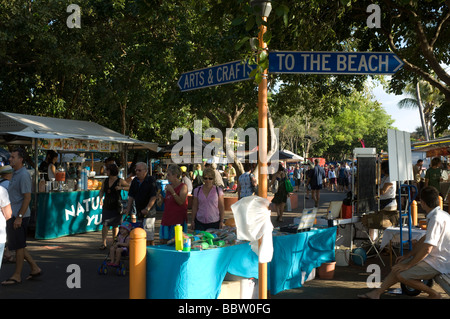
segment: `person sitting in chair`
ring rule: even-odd
[[[421,206],[426,213],[427,221],[427,229],[426,233],[413,248],[410,252],[396,259],[396,264],[378,289],[357,297],[365,299],[379,299],[384,292],[399,281],[408,287],[422,291],[428,294],[429,298],[438,299],[441,297],[439,293],[426,285],[421,280],[431,279],[442,273],[450,273],[450,215],[439,207],[439,194],[435,187],[425,187],[421,192]]]

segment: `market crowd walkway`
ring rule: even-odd
[[[108,275],[98,275],[97,271],[102,262],[106,257],[109,251],[97,249],[101,242],[101,232],[92,232],[48,240],[42,240],[28,239],[28,248],[42,269],[43,275],[31,281],[25,280],[29,273],[29,267],[25,262],[22,278],[22,283],[12,286],[0,286],[0,299],[127,299],[129,295],[129,276],[116,276],[115,271],[111,271]],[[377,258],[370,258],[364,266],[351,265],[346,267],[336,267],[334,278],[330,280],[316,279],[306,282],[303,287],[282,292],[268,298],[277,299],[356,299],[356,295],[367,292],[366,281],[369,275],[366,271],[367,264],[376,263],[380,265],[382,270],[382,279],[389,271],[389,266],[383,267]],[[345,194],[322,190],[319,213],[326,213],[330,201],[336,201],[345,199]],[[304,193],[297,193],[298,197],[298,208],[290,212],[285,212],[283,224],[290,224],[303,208]],[[14,264],[3,264],[0,273],[0,281],[7,280],[14,270]],[[69,288],[72,281],[73,265],[80,267],[80,287]],[[415,297],[410,297],[402,295],[386,294],[382,298],[392,299],[425,298],[425,293]],[[276,213],[272,212],[272,220],[275,227],[280,225],[276,221]],[[306,201],[305,207],[313,207],[314,202],[310,199]],[[443,298],[450,298],[436,285]],[[158,212],[157,221],[161,220],[162,212]],[[388,256],[384,256],[386,265],[389,265]],[[227,211],[226,218],[231,217],[232,213]]]

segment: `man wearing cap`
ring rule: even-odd
[[[31,256],[26,248],[27,227],[31,214],[29,206],[31,199],[31,178],[24,164],[26,154],[23,149],[19,148],[12,151],[9,159],[10,164],[14,171],[8,190],[12,211],[12,217],[7,222],[7,227],[8,249],[16,251],[16,266],[15,271],[11,277],[7,280],[2,282],[4,286],[17,284],[21,282],[21,275],[23,267],[24,259],[28,262],[31,268],[30,275],[26,278],[29,280],[41,275],[41,270]]]

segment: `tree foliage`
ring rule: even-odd
[[[248,0],[183,0],[173,1],[151,0],[76,0],[81,9],[81,28],[68,28],[66,24],[68,0],[0,0],[0,110],[22,113],[93,121],[137,138],[163,143],[170,140],[171,131],[176,127],[192,128],[194,119],[207,119],[205,123],[223,129],[229,127],[246,127],[248,123],[254,121],[257,113],[257,89],[253,80],[181,93],[177,85],[181,73],[241,59],[256,61],[257,56],[250,48],[249,39],[257,35],[258,27],[265,22],[256,16]],[[406,67],[392,78],[390,89],[398,94],[410,80],[429,74],[444,87],[449,85],[433,61],[449,64],[448,35],[448,1],[412,1],[412,7],[405,6],[403,0],[382,0],[382,30],[368,29],[366,24],[368,0],[314,1],[279,0],[273,3],[274,10],[267,23],[268,31],[265,37],[270,50],[317,51],[342,51],[347,50],[384,51],[393,50],[421,71]],[[318,122],[345,125],[346,111],[355,110],[356,106],[343,98],[364,90],[365,76],[288,75],[271,75],[269,79],[271,92],[270,109],[273,117],[307,115],[310,123]],[[444,104],[435,111],[436,122],[443,127],[448,120],[448,104]],[[315,143],[314,151],[327,151],[326,144]],[[350,132],[360,138],[368,139],[367,131]],[[389,48],[389,33],[393,37],[396,48]],[[428,40],[428,46],[424,44],[420,29]],[[333,137],[329,141],[335,143],[345,143]],[[339,123],[334,116],[343,116]],[[383,114],[379,114],[385,121],[390,122]],[[329,134],[325,128],[321,134]],[[432,48],[431,53],[423,50]]]

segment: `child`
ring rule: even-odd
[[[110,256],[111,262],[107,266],[118,267],[122,256],[128,256],[129,239],[129,235],[131,230],[131,224],[128,222],[123,222],[119,229],[119,235],[116,242],[111,246],[110,251]]]

